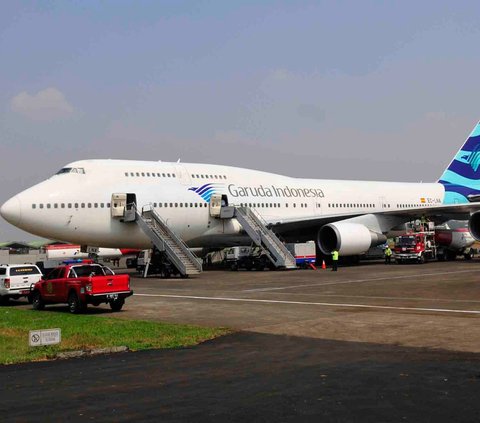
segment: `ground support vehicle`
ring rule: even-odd
[[[28,264],[12,264],[10,265],[0,265],[0,304],[3,305],[8,303],[9,299],[18,299],[21,297],[26,297],[31,301],[30,292],[30,286],[41,280],[42,274],[40,270],[36,265]]]
[[[262,271],[266,269],[275,269],[271,262],[271,261],[260,247],[240,246],[230,248],[225,251],[224,262],[225,266],[235,271],[240,269],[253,270],[253,269]]]
[[[170,261],[165,252],[160,251],[154,247],[153,249],[141,250],[138,256],[136,269],[144,278],[153,275],[157,275],[163,278],[168,278],[180,275],[180,273],[176,267]]]
[[[423,231],[421,232],[410,232],[400,236],[395,239],[395,244],[393,252],[393,259],[398,263],[413,262],[420,263],[424,263],[429,260],[434,260],[437,256],[437,246],[435,240],[435,231]]]
[[[120,311],[124,305],[125,299],[134,293],[130,288],[130,275],[115,275],[113,271],[107,267],[99,264],[89,263],[73,263],[57,267],[41,280],[31,285],[31,295],[33,308],[40,311],[48,304],[67,303],[71,313],[80,313],[86,310],[88,303],[97,306],[103,303],[108,303],[113,311]]]
[[[285,244],[286,248],[290,251],[295,258],[297,266],[301,268],[308,268],[315,264],[316,260],[316,252],[315,241],[309,241],[304,243],[289,243]]]

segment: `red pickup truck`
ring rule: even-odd
[[[46,276],[32,286],[31,291],[32,305],[35,310],[43,310],[46,304],[67,303],[71,313],[80,313],[86,310],[88,303],[97,306],[101,303],[108,303],[113,311],[121,311],[126,298],[134,293],[130,288],[130,280],[129,275],[115,275],[113,271],[107,267],[99,264],[81,263],[76,263],[57,267]]]

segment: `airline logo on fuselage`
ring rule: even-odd
[[[324,198],[325,196],[323,190],[319,188],[303,188],[284,186],[285,187],[280,187],[272,185],[268,186],[261,185],[257,186],[238,186],[234,184],[229,184],[227,188],[228,195],[234,198],[249,197],[262,197],[267,198],[271,197],[284,198]],[[211,183],[200,186],[202,187],[192,187],[187,189],[194,192],[208,202],[213,194],[222,193],[224,190],[224,184],[218,183]]]
[[[209,202],[212,195],[219,192],[219,191],[223,189],[224,185],[225,184],[217,183],[209,183],[203,185],[199,187],[192,187],[187,190],[192,191],[199,195],[199,196],[207,202]]]
[[[316,188],[301,188],[285,186],[283,187],[278,187],[273,185],[267,186],[260,185],[255,187],[243,186],[238,186],[234,184],[230,184],[228,187],[228,193],[233,197],[267,197],[290,198],[324,198],[324,193],[322,189]]]

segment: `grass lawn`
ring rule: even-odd
[[[67,313],[15,309],[11,307],[2,307],[0,311],[0,364],[8,364],[54,358],[57,353],[66,351],[85,350],[117,346],[126,346],[132,350],[137,350],[157,348],[175,348],[195,345],[202,342],[225,334],[229,332],[226,328],[209,328],[134,320],[128,320],[100,317],[92,315],[74,315]],[[28,330],[47,329],[60,328],[62,340],[60,344],[53,346],[28,347]]]

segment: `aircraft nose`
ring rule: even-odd
[[[7,221],[13,225],[17,226],[21,219],[21,204],[18,196],[14,196],[8,200],[1,206],[0,211],[1,216]]]

